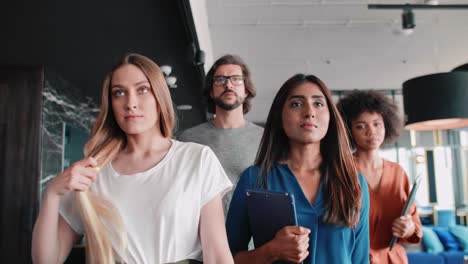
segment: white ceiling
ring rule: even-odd
[[[401,10],[368,9],[367,4],[404,4],[409,1],[386,0],[376,1],[350,0],[318,0],[314,1],[286,0],[206,0],[206,10],[199,11],[200,6],[195,7],[194,15],[201,46],[207,53],[207,68],[211,66],[213,60],[227,53],[239,54],[250,66],[258,92],[254,102],[253,110],[246,117],[252,121],[264,122],[274,96],[281,85],[295,73],[309,73],[319,77],[333,90],[364,89],[399,89],[405,80],[422,75],[453,70],[457,66],[468,62],[468,9],[460,10],[414,10],[416,27],[413,34],[406,36],[401,33]],[[439,4],[468,4],[468,0],[454,1],[446,1],[440,0]],[[207,33],[200,29],[200,14],[207,16],[202,19],[207,25]],[[423,4],[424,0],[408,2],[414,4]]]

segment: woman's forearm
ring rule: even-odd
[[[235,264],[270,264],[275,261],[279,259],[273,255],[271,248],[270,243],[266,243],[266,244],[256,249],[249,251],[245,251],[239,252],[235,255],[234,260]]]
[[[59,210],[60,196],[58,195],[46,193],[42,202],[42,206],[35,224],[34,227],[32,237],[32,255],[33,263],[58,263],[60,256],[59,229]]]
[[[201,208],[200,225],[200,235],[203,251],[203,257],[204,263],[211,264],[224,263],[229,264],[233,264],[233,260],[227,240],[221,196],[219,194]]]

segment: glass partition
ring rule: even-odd
[[[43,98],[42,114],[41,137],[41,195],[50,181],[50,180],[74,162],[83,158],[83,148],[89,136],[92,125],[99,109],[91,98],[83,96],[79,90],[69,82],[65,80],[53,71],[46,69],[44,88],[42,92]]]

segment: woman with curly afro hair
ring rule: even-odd
[[[380,147],[385,144],[391,143],[398,138],[402,123],[397,107],[390,99],[380,92],[354,90],[338,102],[338,107],[347,125],[349,134],[355,151],[353,155],[357,169],[364,175],[367,181],[370,195],[369,231],[370,237],[370,263],[408,263],[408,261],[404,247],[398,243],[390,250],[389,244],[393,236],[399,238],[399,242],[410,243],[416,243],[420,242],[422,235],[421,223],[414,204],[407,215],[399,217],[410,192],[410,185],[407,175],[401,166],[396,163],[383,159],[379,152]]]

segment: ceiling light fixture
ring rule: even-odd
[[[177,83],[176,85],[177,79],[175,76],[168,76],[166,77],[165,77],[167,85],[171,88],[177,88]]]
[[[401,32],[402,34],[407,36],[413,34],[414,32],[415,25],[414,14],[411,9],[407,8],[405,8],[404,10],[403,8],[402,18],[401,20],[402,28]]]
[[[412,10],[408,8],[409,9],[404,9],[402,15],[402,26],[403,30],[411,30],[415,28],[414,14],[413,14]]]
[[[468,72],[460,71],[432,74],[410,79],[403,83],[403,92],[404,106],[406,117],[406,127],[404,128],[419,131],[444,130],[468,127],[468,108],[465,106],[468,101],[468,91],[466,88],[468,81]],[[440,102],[444,99],[444,103]]]
[[[448,4],[438,5],[438,1],[430,0],[426,0],[424,4],[368,4],[368,9],[403,9],[402,20],[402,24],[403,34],[408,35],[414,30],[415,26],[414,14],[413,14],[412,10],[417,9],[447,9],[445,10],[452,9],[468,9],[468,4],[457,4],[459,5],[452,4]]]
[[[170,76],[170,75],[172,72],[172,67],[168,65],[164,65],[160,66],[160,69],[163,74],[165,78],[166,84],[167,82],[168,87],[173,88],[177,88],[177,83],[176,85],[177,79],[178,78],[174,76]]]
[[[414,10],[415,9],[468,9],[468,4],[443,4],[439,5],[425,4],[368,4],[368,9],[405,9],[409,8]]]
[[[162,71],[165,76],[169,76],[170,75],[172,71],[172,67],[168,65],[162,65],[161,67],[160,65],[160,70]]]

